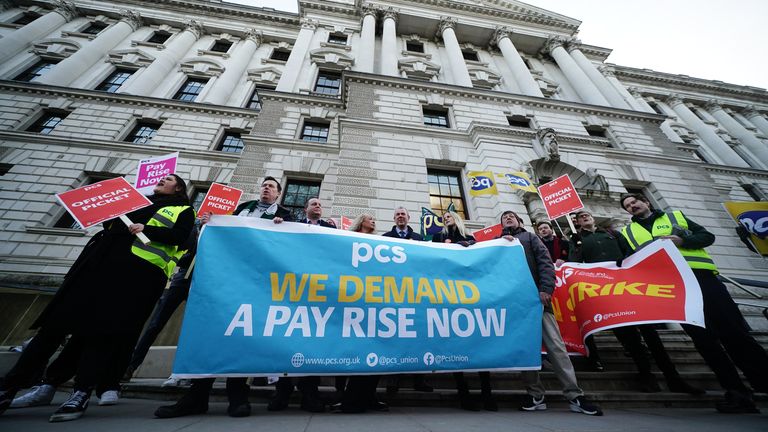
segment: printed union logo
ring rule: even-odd
[[[295,353],[291,358],[291,363],[295,368],[299,368],[304,365],[305,360],[305,356],[301,353]]]
[[[493,180],[487,177],[481,176],[473,177],[473,184],[471,188],[473,190],[482,190],[487,189],[493,186]]]
[[[603,315],[601,314],[597,314],[593,317],[593,321],[596,323],[598,323],[602,321],[603,319]]]
[[[517,184],[521,186],[529,186],[530,184],[528,181],[523,178],[516,176],[508,174],[506,176],[509,182],[513,184]]]
[[[435,359],[433,354],[430,352],[426,352],[423,357],[423,362],[424,360],[425,365],[429,366],[434,364],[435,363]]]
[[[369,367],[373,367],[377,365],[378,363],[378,357],[376,353],[369,353],[366,358],[366,362]]]

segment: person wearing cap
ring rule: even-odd
[[[558,267],[567,260],[570,247],[568,240],[556,234],[550,222],[548,221],[541,221],[536,224],[536,231],[542,241],[547,248],[554,263]]]
[[[506,211],[501,214],[502,238],[511,241],[518,239],[525,250],[525,257],[535,284],[539,291],[539,296],[544,309],[542,317],[542,337],[554,374],[563,386],[563,394],[570,402],[569,407],[571,411],[588,415],[601,416],[603,413],[600,407],[588,400],[578,385],[574,369],[569,357],[551,306],[551,297],[555,287],[555,275],[554,266],[548,251],[540,239],[523,228],[523,221],[514,211]],[[522,377],[526,387],[527,394],[520,409],[524,411],[546,410],[545,391],[538,370],[522,371]]]
[[[704,394],[704,390],[691,386],[682,379],[671,360],[658,334],[652,325],[638,325],[613,328],[614,334],[624,348],[628,351],[638,370],[638,381],[641,391],[650,393],[661,391],[656,379],[651,370],[651,366],[648,354],[649,349],[659,369],[664,373],[669,390],[673,392],[695,394]],[[591,212],[582,210],[575,214],[580,226],[579,234],[573,236],[574,245],[569,255],[569,261],[573,262],[592,263],[609,261],[614,263],[626,256],[620,240],[620,234],[610,229],[604,229],[597,226]],[[643,345],[643,338],[648,348]]]
[[[626,194],[621,197],[620,204],[623,209],[632,215],[632,222],[623,229],[621,240],[627,250],[632,254],[655,239],[666,239],[672,241],[693,271],[701,290],[706,328],[683,324],[684,329],[692,339],[696,348],[716,375],[720,384],[726,391],[724,400],[716,405],[717,410],[724,413],[755,413],[760,411],[755,405],[751,390],[742,382],[734,364],[743,372],[756,392],[768,392],[768,355],[759,343],[750,335],[748,326],[724,284],[717,278],[718,270],[705,248],[715,243],[715,236],[677,210],[666,212],[654,209],[649,200],[642,194]]]

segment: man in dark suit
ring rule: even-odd
[[[322,219],[322,213],[323,209],[321,199],[314,197],[307,200],[304,210],[306,217],[298,222],[332,228],[337,228],[335,225],[328,221]]]

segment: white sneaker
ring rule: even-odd
[[[21,396],[14,398],[10,405],[10,408],[20,408],[50,405],[57,389],[53,386],[48,384],[42,384],[37,386],[32,387],[30,391]]]
[[[99,399],[98,405],[103,406],[116,405],[119,399],[119,395],[118,391],[114,390],[110,390],[103,392]]]
[[[180,380],[174,376],[172,374],[166,381],[162,383],[161,387],[175,387],[180,385]]]

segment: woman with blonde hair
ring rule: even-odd
[[[358,216],[353,220],[352,224],[349,228],[349,231],[358,232],[366,234],[374,234],[376,229],[375,218],[374,216],[368,213],[363,213]]]
[[[446,211],[443,215],[443,230],[433,236],[432,242],[451,243],[457,243],[466,247],[471,245],[476,242],[473,236],[467,232],[463,220],[460,215],[453,211]]]

